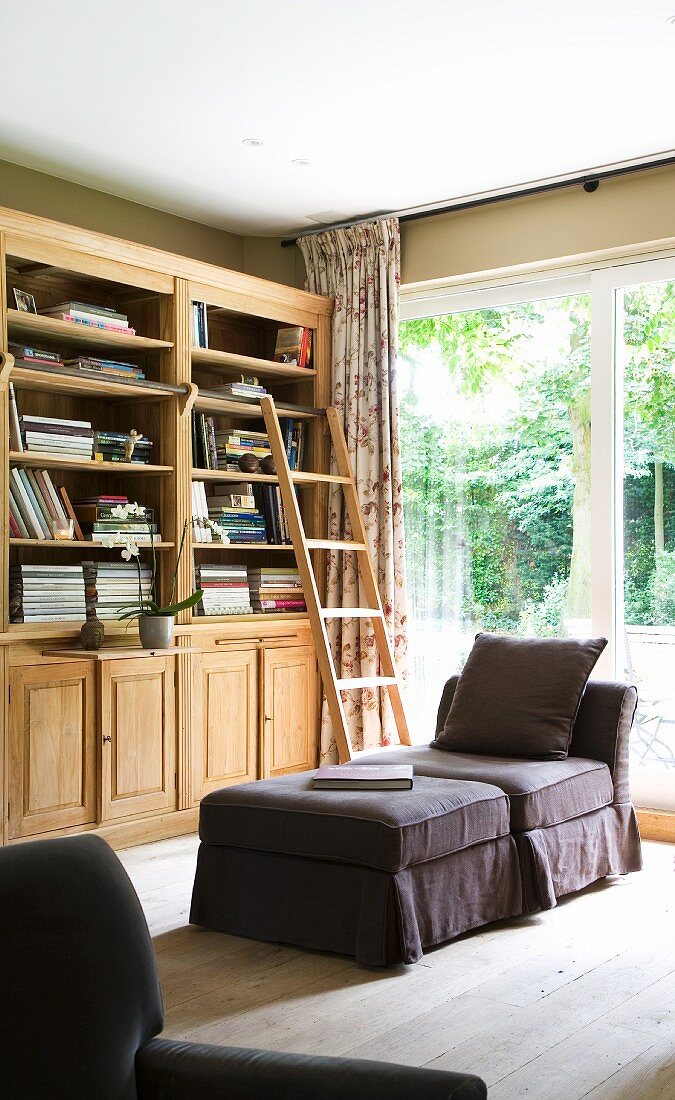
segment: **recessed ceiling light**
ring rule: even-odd
[[[311,165],[311,161],[309,159],[301,158],[296,158],[291,161],[291,165],[298,167],[307,167]]]
[[[242,140],[242,144],[252,147],[259,147],[264,145],[264,140],[257,138],[247,138]]]

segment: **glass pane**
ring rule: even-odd
[[[638,686],[639,702],[631,743],[633,797],[637,805],[675,809],[675,283],[670,281],[634,286],[618,295],[618,331],[623,333],[623,602],[623,646],[617,649],[623,654],[626,678]]]
[[[477,631],[486,630],[533,636],[588,632],[590,628],[590,298],[586,294],[408,321],[401,323],[402,458],[410,621],[411,684],[409,709],[415,740],[427,741],[432,733],[443,682],[462,667]]]

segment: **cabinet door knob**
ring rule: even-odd
[[[102,741],[103,739],[103,743],[107,742],[112,743],[112,736],[110,735],[104,735]]]

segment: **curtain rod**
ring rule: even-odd
[[[524,186],[518,189],[493,192],[485,195],[426,208],[408,208],[404,210],[380,213],[314,229],[291,239],[282,239],[281,248],[291,247],[296,244],[300,236],[311,236],[334,229],[351,227],[355,225],[372,223],[390,217],[398,217],[401,222],[410,222],[457,211],[472,209],[518,198],[542,194],[568,187],[581,185],[587,193],[594,193],[599,187],[601,181],[639,172],[675,164],[675,153],[657,158],[590,172],[580,175]]]

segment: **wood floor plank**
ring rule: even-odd
[[[353,959],[214,933],[187,925],[198,840],[185,836],[119,852],[140,897],[153,937],[165,1000],[167,1037],[315,1053],[351,1054],[412,1065],[423,1064],[480,1073],[490,1084],[490,1099],[575,1100],[585,1095],[600,1100],[670,1100],[673,1090],[675,967],[672,948],[673,846],[655,843],[645,844],[645,872],[602,882],[543,914],[507,921],[468,934],[426,955],[415,967],[361,968]]]

